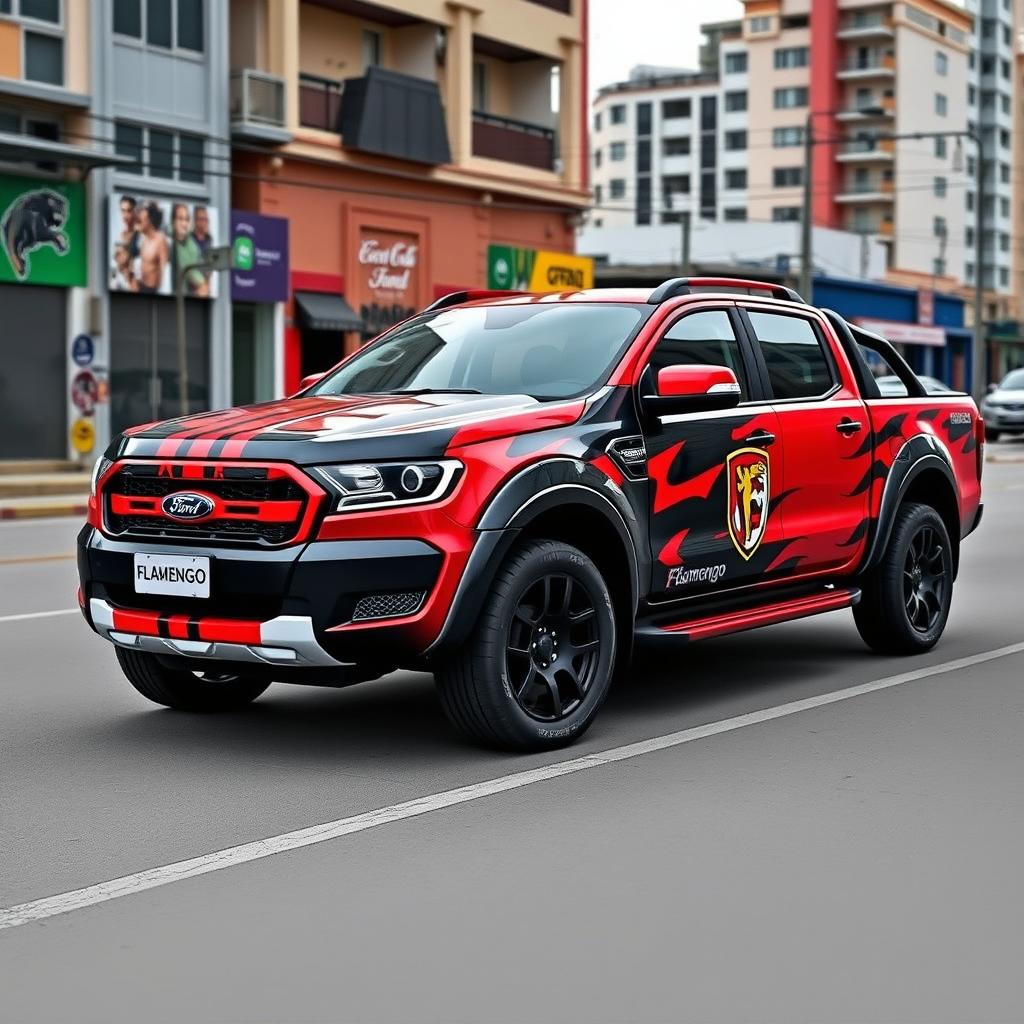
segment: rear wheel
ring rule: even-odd
[[[487,746],[525,751],[550,749],[571,743],[587,729],[607,695],[615,661],[616,632],[612,604],[606,584],[592,561],[576,548],[554,541],[528,541],[516,549],[500,570],[470,640],[435,674],[443,709],[454,725],[474,740]]]
[[[942,635],[950,609],[953,579],[952,548],[944,522],[932,507],[919,504],[907,504],[898,511],[888,545],[881,561],[865,582],[862,601],[854,608],[854,617],[861,636],[872,649],[885,654],[912,654],[930,650]]]
[[[1000,431],[986,427],[984,434],[986,442],[997,442],[1000,437]]]
[[[195,671],[173,668],[152,653],[116,648],[116,656],[125,675],[138,692],[155,703],[179,710],[198,712],[210,712],[234,710],[249,704],[267,689],[269,682],[216,671],[214,666],[208,671]]]

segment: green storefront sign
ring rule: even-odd
[[[84,186],[80,183],[43,181],[35,179],[0,175],[0,282],[64,286],[85,286],[87,282],[86,205]]]
[[[503,290],[528,290],[530,283],[537,251],[505,245],[491,244],[488,248],[488,288]]]

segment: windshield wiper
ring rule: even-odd
[[[376,394],[399,395],[447,394],[470,394],[481,395],[484,393],[478,389],[468,388],[419,388],[415,389],[404,389],[386,390],[375,392]]]

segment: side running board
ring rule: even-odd
[[[639,624],[637,628],[637,638],[643,640],[693,641],[735,633],[853,606],[859,602],[862,591],[853,587],[823,590],[807,595],[701,617],[692,617],[673,622],[666,617],[658,621]]]

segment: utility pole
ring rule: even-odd
[[[691,209],[684,209],[681,214],[681,245],[680,276],[685,278],[691,275]]]
[[[813,113],[808,113],[805,123],[804,136],[803,200],[801,222],[801,242],[800,295],[808,302],[812,301],[813,247],[812,239],[813,197],[813,150],[814,142],[812,134]]]

